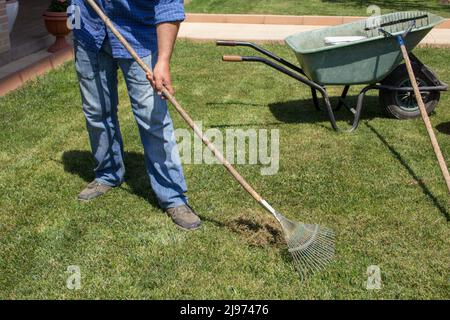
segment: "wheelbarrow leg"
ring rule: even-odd
[[[312,97],[314,105],[316,109],[316,110],[321,111],[319,104],[318,97],[317,98],[317,93],[316,89],[312,88],[311,89]]]
[[[345,101],[346,98],[350,87],[348,84],[347,86],[345,86],[343,91],[339,99],[338,103],[333,109],[333,111],[338,111],[340,110],[342,106],[346,106]],[[319,101],[317,95],[317,90],[313,88],[311,88],[311,91],[314,104],[315,108],[319,111],[324,111],[320,107]]]
[[[355,131],[358,127],[360,120],[365,96],[366,96],[367,92],[371,90],[378,89],[378,86],[374,85],[369,85],[361,90],[360,94],[358,95],[358,99],[356,109],[353,109],[352,113],[354,114],[354,118],[353,123],[351,128],[346,131],[350,132]],[[341,131],[336,122],[332,106],[331,105],[328,94],[325,90],[319,90],[322,94],[325,101],[326,108],[329,118],[331,124],[334,130]],[[348,88],[346,91],[348,92]]]
[[[334,110],[337,111],[339,111],[344,104],[345,106],[345,100],[347,96],[348,92],[350,88],[350,86],[348,85],[346,86],[345,86],[338,103]]]
[[[358,127],[360,121],[363,105],[364,99],[367,92],[371,90],[377,89],[377,85],[369,85],[361,90],[360,94],[358,95],[358,99],[356,109],[354,109],[354,118],[352,126],[349,130],[349,132],[351,132],[355,131]]]
[[[321,93],[325,102],[326,110],[328,114],[329,120],[332,126],[335,131],[340,131],[340,129],[337,124],[335,118],[335,116],[333,110],[327,91],[323,88],[320,90],[319,90]]]

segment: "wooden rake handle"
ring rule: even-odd
[[[192,129],[195,133],[215,156],[229,172],[238,182],[256,201],[261,202],[263,199],[253,188],[240,174],[227,160],[222,154],[209,140],[196,125],[190,116],[178,102],[173,95],[171,95],[165,87],[162,91],[164,95],[171,103],[184,120]],[[136,52],[116,28],[108,17],[104,13],[94,0],[86,0],[92,8],[99,16],[107,26],[124,46],[134,59],[149,76],[152,77],[153,73],[149,66],[138,56]]]
[[[450,194],[450,177],[448,169],[444,158],[431,124],[426,108],[421,95],[420,90],[415,77],[407,49],[404,42],[404,38],[402,36],[398,36],[398,41],[400,45],[404,60],[405,60],[407,69],[414,92],[416,99],[418,103],[421,115],[424,122],[436,156],[443,176],[447,185],[448,190]]]

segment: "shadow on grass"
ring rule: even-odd
[[[445,123],[441,123],[435,127],[440,132],[447,135],[450,135],[450,122],[443,122]]]
[[[450,220],[450,215],[445,206],[440,203],[438,199],[431,191],[423,181],[424,180],[420,179],[414,171],[407,163],[403,158],[398,151],[395,150],[377,130],[371,125],[367,122],[364,123],[388,149],[392,154],[400,163],[407,171],[410,175],[416,182],[421,189],[424,194],[429,198],[442,214],[446,219],[448,223]]]
[[[312,123],[329,122],[329,118],[326,111],[320,111],[316,110],[312,98],[307,98],[309,99],[296,100],[269,104],[269,108],[275,118],[281,122],[288,123]],[[365,96],[362,112],[361,120],[368,120],[379,117],[385,117],[385,115],[379,104],[377,96]],[[334,112],[337,121],[344,120],[353,122],[353,116],[344,107],[340,110]],[[357,96],[349,96],[347,100],[348,106],[356,106]],[[337,103],[337,98],[331,98],[331,102],[334,107]],[[322,109],[325,107],[318,99]]]
[[[321,126],[333,130],[328,126],[329,118],[326,111],[319,111],[315,109],[312,98],[307,99],[295,100],[281,102],[271,103],[268,106],[272,114],[280,122],[256,123],[215,124],[211,124],[211,127],[217,128],[221,128],[251,126],[277,126],[285,124],[306,123],[316,123]],[[361,120],[370,120],[374,118],[384,117],[386,116],[379,104],[378,96],[365,96]],[[236,101],[226,102],[208,102],[207,105],[216,106],[227,106],[258,107],[265,108],[265,105],[240,101]],[[337,121],[344,120],[353,121],[353,117],[344,107],[334,113]],[[347,97],[347,103],[351,106],[356,106],[357,95]],[[330,101],[334,107],[338,101],[334,96]],[[319,100],[322,109],[324,107],[320,98]]]
[[[124,152],[124,160],[126,169],[125,180],[129,186],[130,190],[123,188],[125,190],[146,200],[154,207],[159,208],[156,198],[151,189],[146,170],[145,165],[144,155],[136,152]],[[87,151],[75,150],[63,152],[62,161],[65,171],[77,175],[87,182],[91,182],[95,178],[93,169],[95,164],[91,153]]]

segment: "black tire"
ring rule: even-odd
[[[380,105],[385,108],[385,109],[390,116],[400,120],[409,119],[420,117],[420,111],[413,93],[403,92],[399,92],[388,90],[380,90],[379,97]],[[393,71],[387,78],[383,80],[381,84],[397,87],[410,87],[411,85],[405,63]],[[438,104],[440,99],[440,91],[431,91],[429,92],[424,92],[422,95],[428,114],[430,114],[434,111]],[[436,86],[423,72],[420,67],[413,63],[413,69],[419,86]]]

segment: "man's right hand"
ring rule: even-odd
[[[162,92],[165,87],[172,96],[175,92],[172,83],[169,64],[163,61],[160,62],[158,61],[154,68],[153,72],[153,76],[147,74],[147,77],[155,91],[164,99],[165,98]]]

